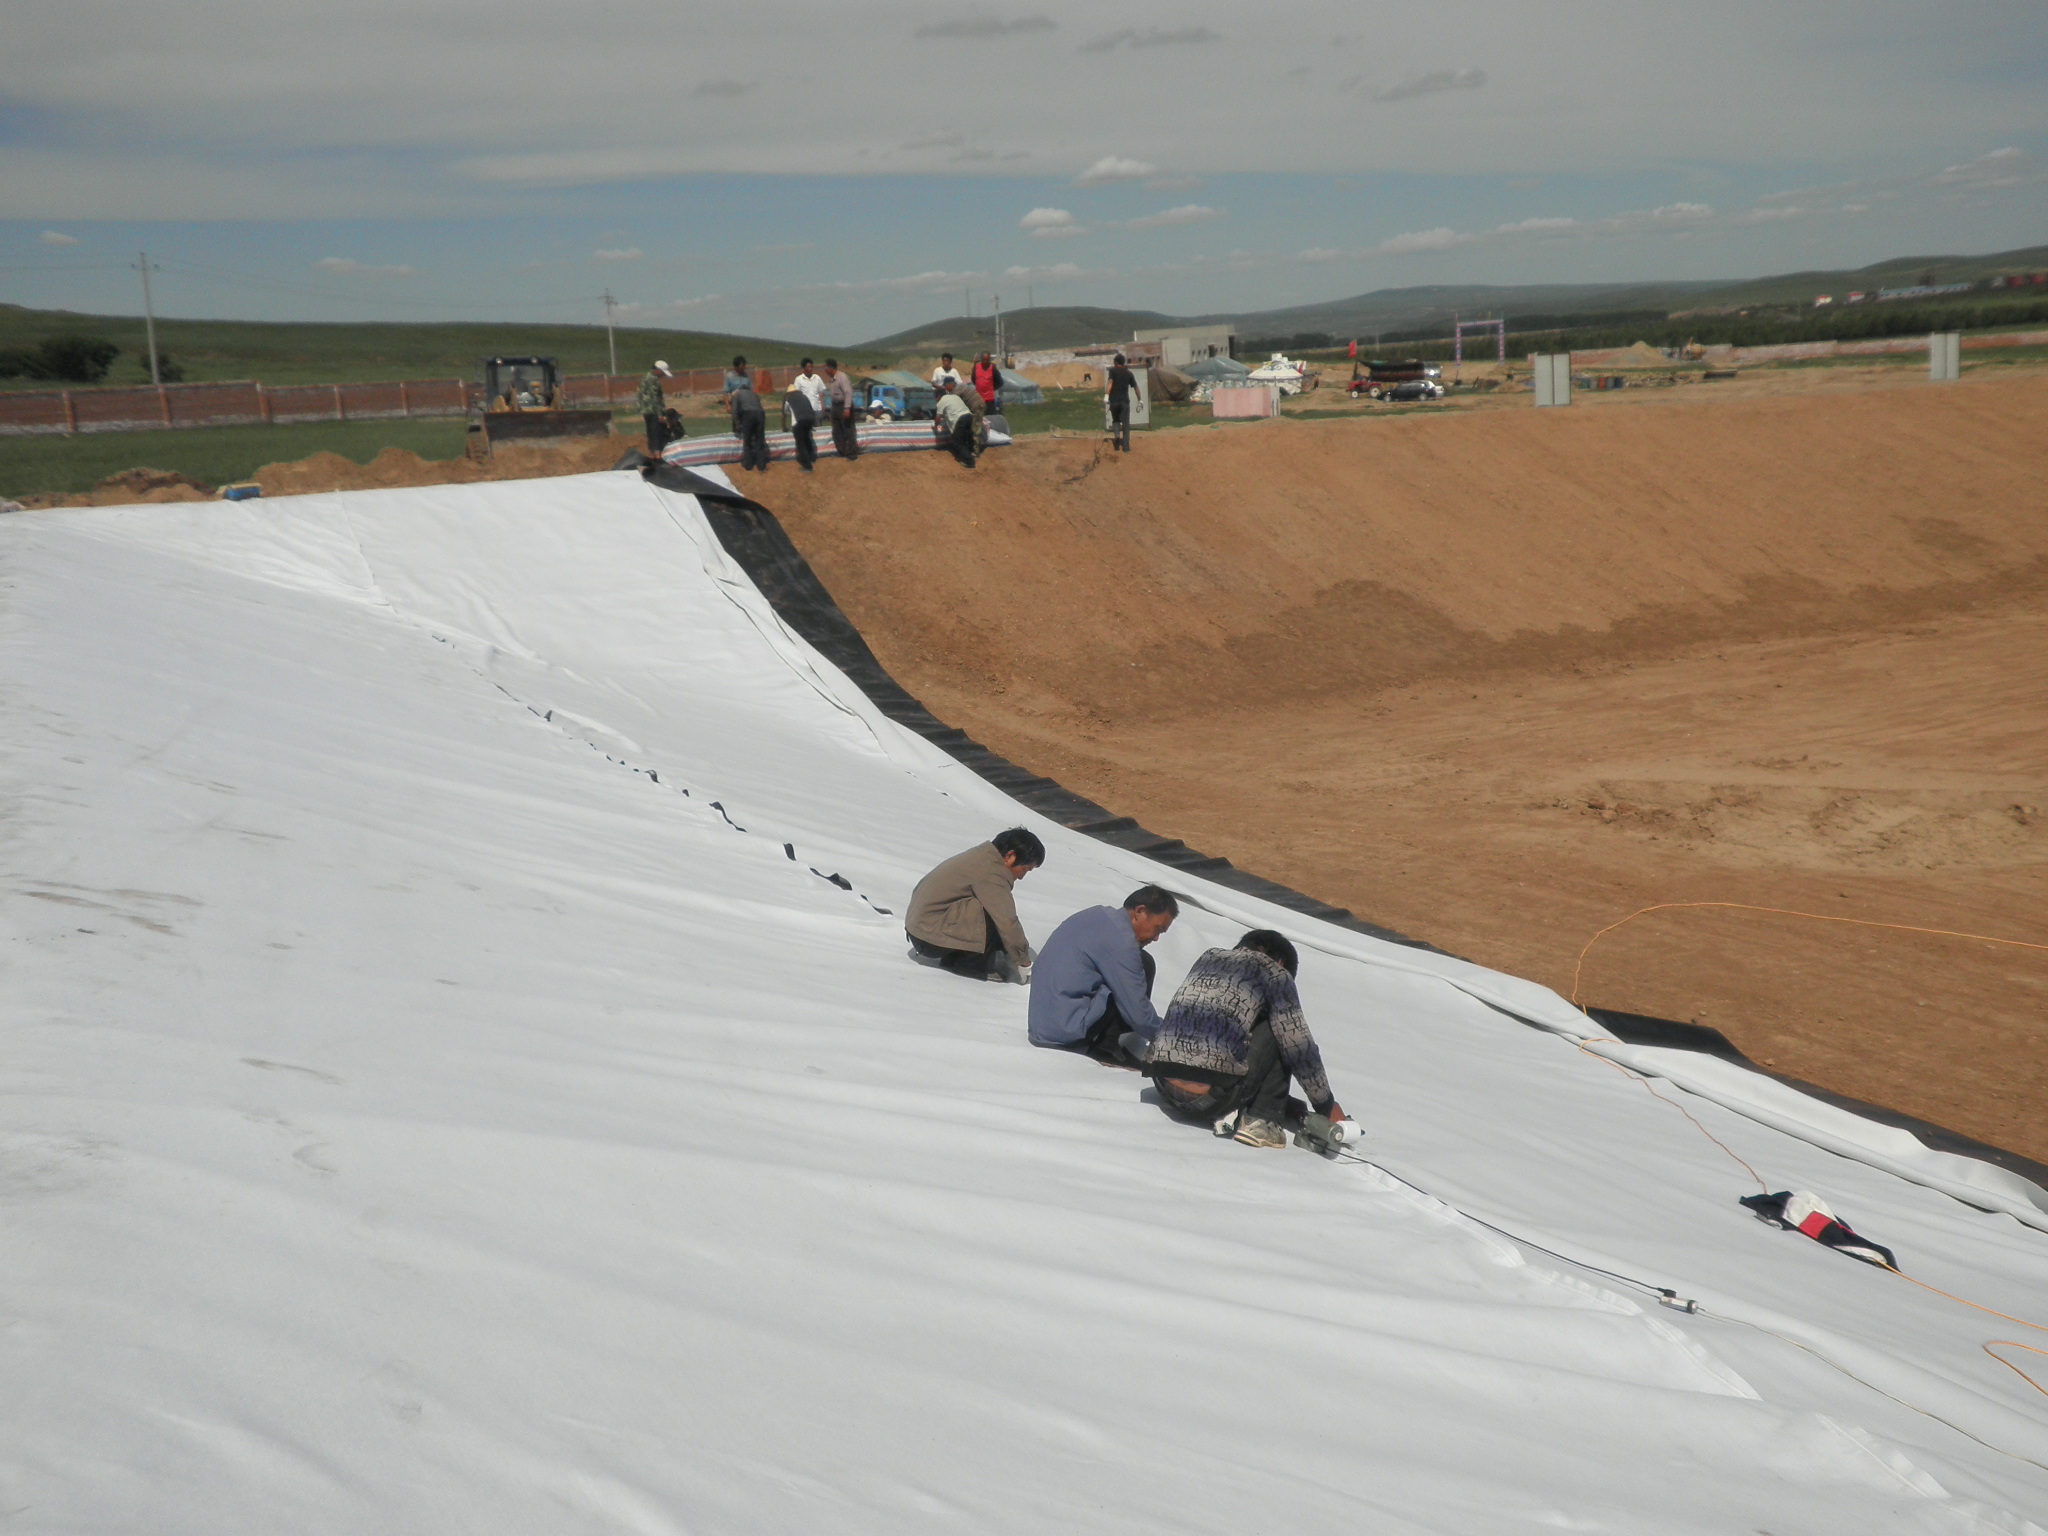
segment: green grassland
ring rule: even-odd
[[[607,367],[607,339],[603,327],[529,323],[267,322],[162,319],[157,322],[158,348],[182,369],[186,382],[257,379],[268,385],[474,378],[478,358],[493,355],[552,355],[568,373],[599,373]],[[835,352],[819,345],[703,332],[620,328],[616,335],[620,371],[637,374],[658,356],[677,369],[722,367],[738,352],[758,364],[787,364]],[[122,349],[103,385],[148,383],[144,319],[138,316],[105,316],[0,305],[0,348],[31,346],[51,335],[82,334],[106,339]],[[841,351],[835,353],[854,367],[886,366],[898,356]],[[49,383],[20,379],[0,381],[0,389],[49,389]]]
[[[464,452],[466,424],[461,418],[213,427],[154,431],[0,437],[0,495],[12,497],[83,492],[120,471],[142,467],[178,472],[211,487],[245,480],[264,464],[294,461],[322,451],[332,451],[359,463],[367,463],[386,447],[407,448],[430,460],[458,457]]]
[[[465,451],[465,423],[459,418],[258,425],[66,435],[0,437],[0,497],[80,493],[125,470],[146,467],[180,473],[211,487],[247,479],[264,464],[299,460],[326,450],[366,464],[387,446],[408,449],[429,460],[456,458]],[[1017,408],[1007,418],[1019,437],[1056,431],[1083,436],[1102,431],[1102,398],[1093,391],[1053,391],[1042,406]],[[1208,423],[1208,407],[1156,403],[1153,412],[1154,430]],[[639,418],[615,417],[621,452],[639,443]],[[690,427],[693,437],[719,429],[712,421],[692,417]]]

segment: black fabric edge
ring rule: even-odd
[[[1623,1043],[1691,1050],[1728,1060],[1819,1100],[1879,1124],[1909,1131],[1932,1149],[1981,1160],[2015,1173],[2048,1190],[2048,1164],[1984,1143],[1926,1121],[1845,1095],[1761,1065],[1749,1058],[1720,1031],[1709,1027],[1596,1007],[1585,1009],[1589,1016]]]
[[[697,498],[723,549],[745,570],[785,624],[849,676],[886,717],[930,741],[1021,804],[1073,830],[1297,913],[1402,946],[1455,958],[1450,952],[1376,924],[1163,836],[1004,758],[936,717],[888,673],[771,511],[737,491],[676,465],[632,464],[630,455],[620,468],[636,468],[650,484]],[[1681,1049],[1722,1058],[1874,1122],[1911,1132],[1932,1149],[1983,1160],[2048,1188],[2048,1165],[1901,1113],[1857,1100],[1760,1066],[1712,1027],[1609,1009],[1588,1008],[1589,1017],[1623,1043]]]

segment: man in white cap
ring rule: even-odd
[[[638,385],[637,404],[644,421],[648,455],[658,459],[668,440],[668,433],[664,417],[667,407],[661,380],[672,376],[666,361],[656,360]]]

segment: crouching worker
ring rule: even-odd
[[[1034,1045],[1080,1050],[1103,1063],[1138,1070],[1143,1050],[1161,1025],[1150,998],[1157,962],[1143,950],[1166,932],[1179,912],[1175,897],[1154,884],[1130,893],[1120,909],[1105,906],[1086,909],[1067,918],[1050,936],[1032,975],[1028,1019],[1028,1037]],[[1135,1037],[1134,1045],[1123,1042],[1127,1034]]]
[[[1332,1095],[1317,1046],[1305,1022],[1295,982],[1299,959],[1292,944],[1277,931],[1247,932],[1232,949],[1210,949],[1198,959],[1174,997],[1143,1068],[1154,1080],[1162,1106],[1174,1117],[1209,1124],[1249,1146],[1284,1148],[1288,1079],[1299,1082],[1313,1112],[1336,1122],[1345,1117]]]
[[[936,866],[913,891],[906,919],[906,932],[913,960],[977,980],[1026,982],[1034,957],[1017,915],[1011,893],[1014,884],[1043,863],[1045,853],[1041,840],[1027,829],[1013,828]]]

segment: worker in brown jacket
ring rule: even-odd
[[[1038,837],[1024,828],[1013,828],[938,865],[920,881],[912,894],[906,920],[911,959],[976,980],[1027,982],[1033,955],[1010,894],[1014,883],[1044,862],[1044,846]]]

